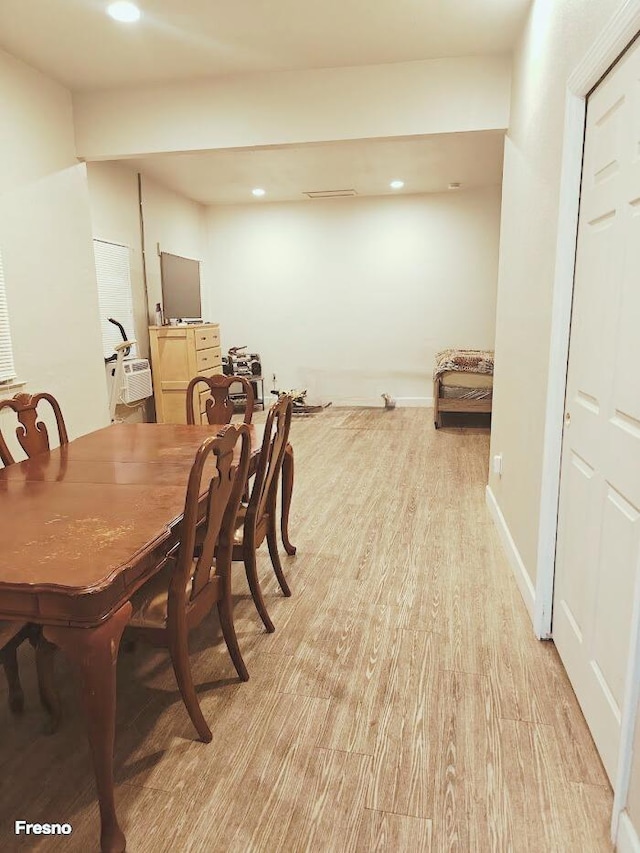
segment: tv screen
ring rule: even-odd
[[[200,262],[196,260],[161,252],[161,270],[163,301],[163,310],[165,319],[201,318]]]

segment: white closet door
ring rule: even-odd
[[[632,608],[640,562],[640,42],[636,43],[612,70],[587,101],[587,121],[566,402],[553,620],[553,636],[611,781],[615,778],[620,736],[620,722],[630,641]]]

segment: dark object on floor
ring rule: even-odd
[[[332,405],[332,402],[308,404],[306,400],[307,390],[292,389],[287,391],[276,390],[272,390],[271,393],[279,398],[284,395],[291,397],[293,404],[292,412],[294,415],[299,414],[313,414],[319,412]]]

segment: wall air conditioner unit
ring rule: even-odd
[[[152,395],[152,381],[149,360],[142,358],[132,358],[123,360],[122,369],[122,380],[119,397],[121,402],[127,404],[131,404],[149,397]]]

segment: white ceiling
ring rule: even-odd
[[[505,53],[511,51],[531,0],[138,0],[144,16],[136,25],[118,24],[103,13],[109,0],[0,0],[0,47],[74,90],[88,90],[264,70],[351,66],[469,55]]]
[[[501,131],[483,131],[397,139],[367,140],[271,147],[258,149],[226,150],[151,155],[121,162],[172,189],[203,204],[265,203],[277,201],[306,200],[305,191],[354,189],[361,196],[375,196],[398,193],[424,193],[445,191],[450,182],[460,182],[465,189],[501,184],[504,136]],[[402,179],[406,185],[401,191],[393,191],[388,184],[395,179]],[[253,187],[265,188],[267,194],[260,200],[250,194]]]

